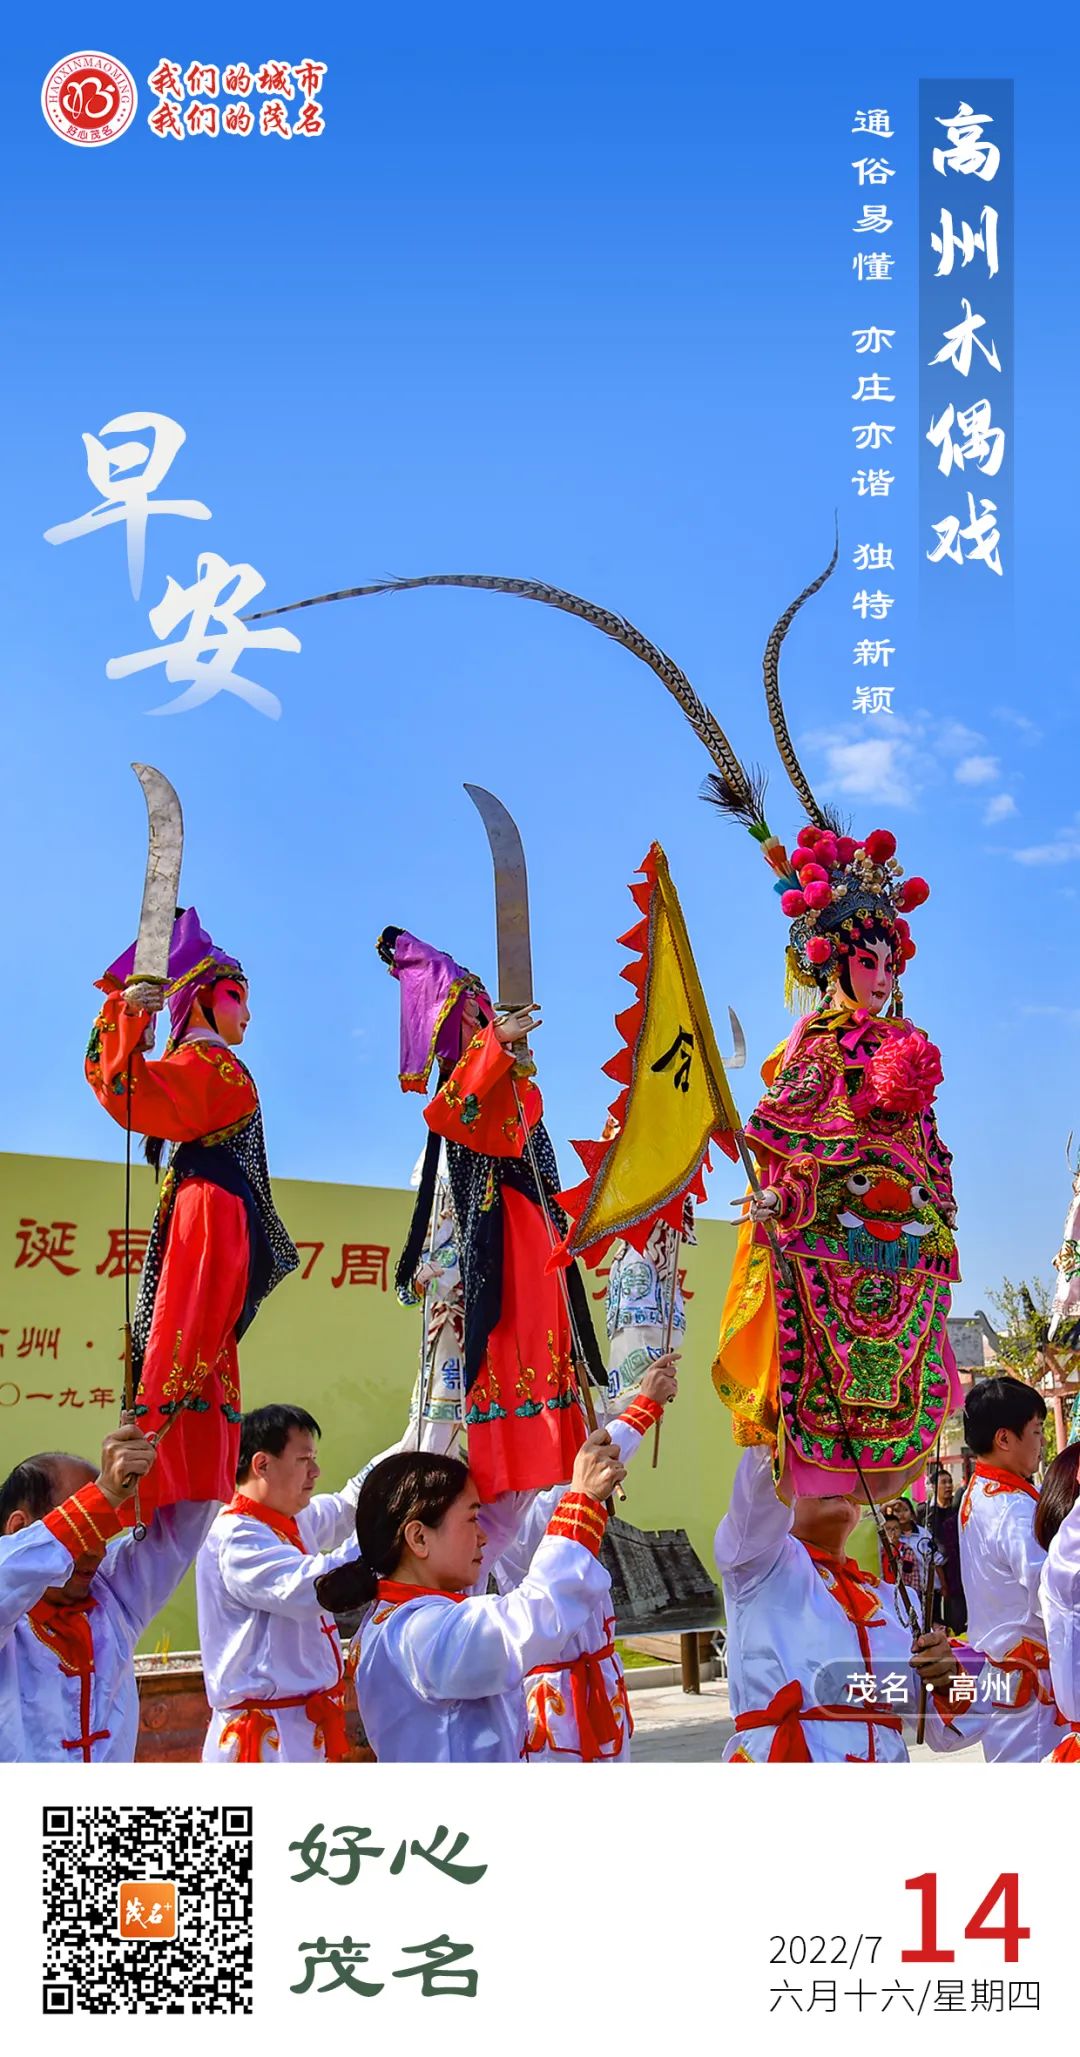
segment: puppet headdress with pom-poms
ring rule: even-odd
[[[812,995],[826,989],[839,957],[857,940],[860,928],[883,927],[896,938],[894,971],[915,953],[904,915],[928,897],[929,887],[919,878],[902,883],[892,835],[877,830],[861,844],[844,834],[836,814],[818,805],[791,741],[779,688],[779,652],[797,612],[831,575],[838,561],[838,540],[828,567],[789,606],[769,634],[763,665],[766,703],[780,760],[809,818],[791,859],[763,815],[766,777],[741,763],[722,728],[675,662],[623,617],[559,588],[537,581],[488,575],[442,574],[390,579],[342,590],[247,617],[254,620],[329,601],[433,587],[486,591],[532,600],[577,616],[625,647],[652,670],[677,701],[716,765],[705,784],[704,797],[749,829],[775,876],[775,887],[792,922],[788,952],[789,982]]]

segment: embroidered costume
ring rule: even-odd
[[[763,1187],[774,1189],[780,1208],[768,1223],[743,1222],[721,1326],[713,1383],[733,1414],[737,1442],[770,1444],[786,1495],[854,1490],[861,1471],[874,1499],[888,1498],[921,1472],[945,1419],[961,1403],[961,1388],[947,1330],[952,1284],[958,1277],[950,1157],[938,1134],[932,1104],[942,1076],[939,1052],[902,1012],[898,980],[915,951],[906,916],[929,897],[925,880],[903,877],[892,832],[879,829],[858,841],[817,803],[794,754],[779,693],[779,649],[798,607],[831,575],[836,555],[825,574],[806,589],[775,626],[765,653],[766,698],[782,762],[809,816],[790,858],[764,820],[762,784],[743,771],[724,740],[708,795],[760,843],[791,926],[787,957],[789,985],[816,1006],[762,1069],[767,1091],[744,1127]],[[844,997],[843,976],[854,957],[886,947],[893,994],[893,1015],[882,1019]]]
[[[127,1012],[122,991],[134,957],[129,949],[97,983],[106,996],[90,1038],[85,1071],[93,1092],[118,1125],[172,1145],[142,1271],[132,1326],[137,1415],[146,1434],[155,1435],[172,1423],[142,1490],[142,1510],[186,1499],[228,1501],[234,1488],[241,1408],[237,1346],[267,1294],[298,1264],[296,1251],[273,1207],[257,1089],[247,1068],[219,1036],[187,1025],[195,996],[215,981],[241,972],[236,961],[219,950],[188,908],[174,926],[166,995],[172,1031],[162,1059],[148,1060],[141,1049],[150,1016]]]
[[[610,1593],[610,1580],[598,1556],[607,1517],[605,1508],[585,1494],[562,1493],[522,1583],[504,1596],[487,1596],[485,1567],[470,1597],[381,1580],[375,1604],[360,1627],[357,1695],[365,1729],[380,1762],[515,1762],[523,1757],[526,1738],[525,1678],[538,1663],[560,1661],[571,1637],[585,1628]],[[511,1494],[502,1506],[484,1507],[482,1520],[489,1547],[501,1552],[522,1517],[519,1497]],[[509,1527],[498,1535],[500,1514]]]
[[[141,1542],[122,1532],[133,1517],[130,1505],[119,1510],[91,1483],[43,1518],[0,1538],[0,1762],[119,1763],[134,1759],[140,1709],[133,1661],[136,1644],[187,1573],[213,1513],[205,1504],[176,1505],[156,1514]],[[65,1585],[77,1561],[109,1546],[85,1601],[46,1601],[46,1589]]]
[[[944,1418],[961,1403],[959,1380],[946,1326],[953,1280],[957,1277],[949,1164],[926,1099],[894,1105],[885,1079],[932,1048],[909,1022],[822,1010],[799,1024],[783,1050],[762,1068],[769,1090],[745,1126],[763,1184],[781,1195],[774,1247],[764,1224],[743,1223],[721,1325],[713,1382],[734,1416],[737,1441],[769,1440],[792,1492],[848,1491],[857,1484],[849,1440],[876,1498],[887,1498],[922,1470]],[[837,1421],[837,1403],[843,1411],[846,1438]]]
[[[440,1136],[444,1139],[463,1299],[462,1404],[470,1467],[485,1503],[509,1491],[543,1488],[569,1476],[584,1433],[563,1282],[547,1269],[552,1243],[548,1214],[561,1234],[566,1222],[553,1200],[561,1182],[543,1122],[540,1091],[494,1034],[492,1003],[474,975],[404,931],[390,929],[380,938],[380,951],[402,991],[402,1089],[423,1091],[433,1063],[439,1063],[439,1089],[424,1111],[431,1136],[410,1236],[398,1268],[398,1288],[409,1287],[430,1226]],[[585,1298],[576,1270],[566,1278],[579,1335],[595,1351]],[[466,1019],[480,1023],[462,1048]]]
[[[421,1250],[417,1278],[400,1282],[396,1291],[403,1306],[422,1308],[420,1366],[410,1403],[409,1431],[401,1447],[451,1455],[464,1434],[462,1397],[465,1322],[462,1278],[445,1146],[439,1152],[428,1237]],[[422,1160],[412,1179],[417,1188],[423,1177]]]
[[[1034,1486],[1016,1474],[979,1460],[964,1492],[960,1512],[960,1547],[963,1583],[968,1609],[967,1638],[973,1649],[984,1653],[994,1673],[1001,1675],[1002,1692],[992,1701],[993,1715],[983,1742],[987,1762],[1035,1762],[1049,1755],[1062,1738],[1039,1595],[1047,1555],[1033,1533],[1034,1516],[1039,1494]]]
[[[792,1512],[775,1494],[767,1449],[745,1450],[738,1466],[729,1510],[716,1531],[715,1558],[723,1580],[727,1613],[730,1697],[736,1732],[725,1748],[725,1762],[902,1762],[908,1760],[900,1709],[913,1712],[918,1703],[919,1678],[911,1666],[911,1635],[896,1611],[895,1591],[849,1559],[834,1558],[797,1540],[791,1533]],[[926,1741],[937,1752],[963,1748],[978,1740],[986,1723],[983,1712],[941,1693],[928,1696]]]

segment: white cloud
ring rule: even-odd
[[[1021,1005],[1020,1012],[1023,1016],[1053,1018],[1062,1020],[1072,1025],[1080,1024],[1080,1009],[1057,1004],[1035,1005]]]
[[[1014,798],[1011,794],[1003,792],[991,797],[983,815],[983,824],[992,825],[1015,815],[1017,811],[1017,806]]]
[[[817,758],[812,779],[822,798],[908,809],[917,806],[924,792],[951,776],[959,785],[976,790],[1001,781],[1002,761],[988,751],[986,737],[958,720],[940,718],[924,707],[905,719],[891,713],[805,734],[798,742]],[[1011,793],[980,794],[984,823],[991,825],[1006,820],[1019,811]],[[1064,856],[1019,856],[1019,862],[1066,862],[1073,853]],[[1080,815],[1074,839],[1080,856]]]
[[[1034,744],[1042,739],[1042,732],[1034,721],[1024,714],[1007,706],[1002,706],[994,709],[995,717],[1015,729],[1030,743]]]
[[[913,749],[903,735],[871,736],[852,742],[842,732],[819,736],[816,740],[824,752],[826,764],[825,790],[830,794],[904,808],[914,804],[915,790],[912,774]]]
[[[975,754],[964,757],[955,767],[954,776],[957,781],[966,785],[982,785],[994,782],[1000,776],[1000,767],[998,759],[990,755]]]
[[[1011,853],[1016,862],[1029,866],[1056,866],[1080,860],[1080,816],[1072,825],[1058,831],[1053,840],[1044,844],[1018,849]]]
[[[986,739],[979,733],[954,720],[950,719],[934,723],[934,746],[939,754],[952,757],[966,757],[977,751]]]

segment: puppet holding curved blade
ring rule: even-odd
[[[410,1233],[396,1273],[399,1292],[409,1294],[431,1217],[440,1138],[444,1139],[464,1311],[461,1417],[468,1432],[469,1464],[485,1502],[506,1491],[549,1487],[568,1478],[584,1432],[578,1381],[604,1382],[581,1281],[561,1279],[547,1269],[553,1242],[566,1226],[553,1197],[561,1185],[526,1042],[533,1016],[527,885],[520,837],[510,816],[493,795],[469,788],[488,831],[495,866],[500,1000],[496,1008],[478,977],[444,953],[398,927],[383,930],[377,949],[401,988],[401,1088],[426,1093],[432,1067],[438,1067],[438,1089],[424,1112],[431,1134]]]
[[[179,798],[169,781],[156,768],[136,763],[131,766],[142,787],[148,814],[148,852],[133,969],[129,984],[147,985],[163,998],[168,979],[169,952],[181,874],[183,850],[183,819]],[[124,1243],[124,1414],[133,1416],[135,1406],[131,1306],[131,1085],[130,1060],[126,1080]],[[135,1488],[135,1535],[140,1541],[146,1532],[141,1517],[141,1488]]]
[[[265,1296],[298,1262],[296,1251],[273,1207],[257,1089],[236,1051],[249,1023],[247,980],[238,961],[215,945],[193,908],[177,910],[183,832],[179,800],[166,779],[152,767],[134,766],[149,806],[149,852],[138,938],[96,982],[105,998],[91,1034],[85,1066],[88,1083],[107,1112],[126,1131],[144,1135],[146,1157],[158,1170],[166,1143],[172,1148],[143,1262],[131,1329],[128,1394],[146,1432],[162,1447],[142,1491],[143,1509],[193,1501],[233,1499],[241,1410],[237,1345]],[[171,1033],[162,1058],[150,1060],[154,1016],[167,1004]]]

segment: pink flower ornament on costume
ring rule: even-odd
[[[912,1030],[884,1043],[870,1060],[864,1071],[862,1088],[851,1097],[852,1112],[859,1118],[872,1118],[878,1112],[889,1114],[919,1114],[929,1110],[943,1077],[940,1051],[920,1030]]]

